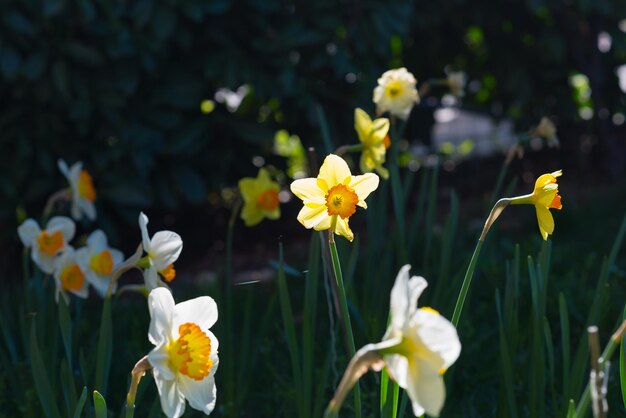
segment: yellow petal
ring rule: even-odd
[[[298,198],[302,199],[305,204],[311,202],[323,204],[325,200],[325,193],[318,185],[317,178],[307,178],[296,180],[291,183],[290,189]]]
[[[350,170],[346,162],[342,158],[330,153],[325,159],[320,169],[318,178],[324,180],[326,184],[329,188],[342,183],[348,178],[350,178],[351,174]]]
[[[253,178],[247,177],[239,180],[239,187],[242,197],[245,201],[249,201],[256,200],[256,195],[257,197],[259,191],[256,184],[256,180]]]
[[[359,199],[358,205],[363,207],[364,201],[369,195],[372,191],[376,190],[379,184],[379,178],[377,174],[371,173],[366,174],[352,177],[351,181],[349,185],[355,192]]]
[[[356,108],[354,116],[355,129],[357,132],[360,142],[365,143],[368,138],[372,123],[371,119],[367,113],[360,108]]]
[[[536,205],[535,207],[540,231],[542,236],[544,240],[547,240],[547,236],[552,234],[554,229],[554,223],[553,216],[547,208],[543,206]]]
[[[335,233],[339,235],[343,236],[351,242],[352,242],[354,238],[354,234],[353,233],[349,227],[347,218],[345,219],[338,217],[336,225]]]
[[[371,136],[378,142],[382,142],[388,133],[390,124],[389,119],[385,118],[381,118],[374,120],[371,126]]]
[[[326,229],[330,226],[330,217],[327,212],[325,206],[312,207],[304,206],[300,211],[296,219],[304,226],[308,229],[316,227],[326,220],[328,217],[328,226]]]
[[[264,214],[254,202],[245,203],[241,213],[241,217],[244,222],[246,226],[253,226],[260,223],[264,216]]]

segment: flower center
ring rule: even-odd
[[[391,81],[386,87],[385,91],[388,97],[394,99],[400,95],[402,91],[402,85],[400,81]]]
[[[84,274],[80,268],[77,264],[73,264],[63,268],[60,275],[60,279],[62,286],[65,290],[74,291],[78,291],[83,287],[85,280]]]
[[[279,203],[278,194],[278,190],[266,190],[259,195],[257,201],[259,205],[264,209],[268,211],[272,211],[277,208]]]
[[[95,189],[93,185],[93,181],[91,176],[86,170],[82,170],[79,175],[78,184],[78,192],[80,196],[92,202],[96,200],[96,194]]]
[[[60,231],[56,231],[52,233],[48,233],[48,232],[44,230],[39,235],[37,238],[37,242],[39,247],[42,252],[50,256],[54,256],[63,248],[64,244],[64,238]]]
[[[386,135],[383,140],[383,144],[386,149],[389,149],[391,144],[391,140],[389,135]]]
[[[160,272],[161,276],[162,275],[166,282],[170,282],[174,279],[176,275],[176,271],[174,267],[174,266],[173,262]]]
[[[208,376],[213,364],[210,358],[211,348],[211,342],[209,337],[201,330],[199,326],[193,323],[186,323],[179,326],[179,338],[168,345],[167,350],[169,358],[169,364],[172,369],[189,377],[198,381],[202,380]]]
[[[104,275],[110,275],[113,270],[113,266],[114,262],[110,252],[107,250],[105,250],[100,253],[93,255],[90,259],[90,266],[92,270],[99,274]]]
[[[338,215],[343,219],[349,218],[353,214],[356,212],[356,205],[359,199],[356,193],[349,187],[343,184],[339,184],[327,190],[329,192],[325,195],[327,211],[329,216]]]

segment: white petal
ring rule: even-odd
[[[124,260],[124,256],[122,252],[116,249],[112,248],[107,248],[110,253],[114,263],[114,271]]]
[[[159,280],[157,272],[154,266],[151,261],[150,266],[143,270],[144,281],[147,291],[151,291],[159,287]]]
[[[424,278],[415,276],[409,279],[410,265],[407,264],[401,268],[398,274],[394,285],[391,292],[390,303],[391,326],[395,329],[400,329],[416,309],[417,305],[417,301],[419,297],[428,284]]]
[[[153,369],[153,375],[160,396],[161,406],[164,413],[168,418],[178,418],[184,413],[185,405],[184,397],[179,390],[176,380],[170,380],[164,379],[156,369]]]
[[[401,355],[388,355],[384,357],[386,366],[389,370],[389,373],[392,377],[398,384],[402,388],[406,389],[407,387],[408,363],[407,358]]]
[[[89,220],[92,221],[96,219],[96,211],[95,207],[94,202],[84,198],[78,197],[76,204],[79,208],[82,213],[84,213]]]
[[[139,224],[142,236],[142,241],[143,247],[145,252],[148,253],[150,249],[150,240],[147,229],[147,225],[149,221],[147,216],[142,212],[141,212],[139,216]]]
[[[71,207],[71,215],[74,220],[78,221],[82,219],[82,212],[79,203],[78,199],[79,199],[77,192],[73,193],[73,199]]]
[[[84,299],[88,297],[89,291],[88,293],[88,289],[89,281],[85,280],[83,285],[80,289],[76,290],[71,290],[71,293],[75,294],[75,295]]]
[[[60,231],[64,238],[66,245],[70,242],[74,236],[76,227],[74,221],[68,217],[60,216],[56,216],[51,218],[46,227],[46,230],[51,232]]]
[[[203,412],[208,415],[213,411],[216,401],[216,388],[215,381],[213,376],[207,377],[201,381],[197,381],[184,375],[179,375],[178,379],[179,389],[189,403],[192,408]]]
[[[107,239],[105,234],[102,230],[98,229],[90,234],[86,242],[91,251],[95,253],[99,253],[107,249]]]
[[[96,273],[92,271],[87,271],[86,276],[87,281],[89,282],[96,291],[100,297],[105,298],[110,282],[110,276],[103,276]],[[117,282],[112,289],[112,294],[116,293],[117,286]]]
[[[209,337],[211,345],[211,351],[210,358],[212,362],[212,367],[210,371],[209,376],[213,376],[217,370],[219,363],[218,351],[219,349],[219,342],[216,336],[209,330],[204,333]]]
[[[172,318],[175,304],[172,296],[169,290],[165,288],[156,288],[150,292],[148,299],[149,310],[151,319],[149,330],[149,339],[152,344],[157,345],[161,344],[171,337],[172,323]]]
[[[148,360],[150,364],[159,374],[159,376],[166,380],[172,380],[176,378],[176,374],[170,369],[169,362],[169,356],[167,350],[168,341],[164,341],[163,343],[151,350],[148,356]]]
[[[149,255],[154,261],[157,271],[161,271],[177,260],[182,250],[183,244],[181,237],[176,233],[172,231],[160,231],[155,234],[150,242],[150,248]]]
[[[18,234],[23,245],[27,247],[31,247],[35,242],[41,231],[40,227],[35,220],[29,218],[20,225],[17,230]]]
[[[444,317],[439,314],[428,310],[420,309],[416,312],[413,320],[415,324],[419,324],[417,330],[419,337],[427,350],[438,355],[441,359],[443,364],[437,367],[446,369],[452,365],[460,355],[461,345],[456,328]]]
[[[59,169],[69,181],[69,169],[67,164],[63,159],[59,159],[57,162],[58,167]]]
[[[75,259],[77,263],[78,263],[82,270],[86,272],[90,270],[90,256],[91,258],[90,249],[87,247],[82,247],[75,251]]]
[[[412,401],[414,413],[420,412],[420,410],[424,410],[429,416],[438,417],[444,404],[445,398],[445,386],[442,377],[437,370],[432,369],[428,363],[417,361],[409,361],[409,378],[407,387],[407,391]]]
[[[173,310],[172,321],[172,330],[174,337],[177,337],[180,325],[187,323],[192,323],[196,324],[205,332],[214,325],[218,317],[218,312],[216,303],[210,296],[203,296],[176,304]]]
[[[31,253],[32,259],[35,263],[44,273],[48,274],[52,274],[55,270],[55,268],[58,256],[50,256],[42,252],[37,249],[33,249]]]

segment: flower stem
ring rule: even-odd
[[[390,174],[391,188],[394,208],[394,212],[398,228],[399,238],[399,246],[398,246],[401,263],[406,263],[408,259],[406,251],[407,240],[406,242],[405,228],[404,197],[402,188],[399,170],[399,152],[398,145],[400,138],[397,120],[392,117],[391,122],[391,135],[390,158],[389,170]]]
[[[134,415],[136,395],[138,386],[141,379],[145,374],[146,370],[151,369],[151,365],[148,361],[147,356],[145,356],[137,362],[133,369],[131,373],[131,384],[127,396],[127,400],[125,408],[125,418],[133,418]]]
[[[339,258],[334,237],[334,233],[333,229],[329,229],[329,245],[333,269],[339,292],[339,298],[342,310],[345,331],[349,342],[350,356],[353,357],[356,351],[347,302],[346,294],[342,274]],[[361,417],[361,408],[360,389],[358,383],[354,386],[355,400],[355,417]]]
[[[483,243],[483,240],[479,239],[476,246],[462,284],[461,288],[455,307],[451,322],[456,327],[457,327],[463,307],[469,289],[476,265],[479,253]]]

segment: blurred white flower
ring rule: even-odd
[[[96,199],[96,192],[93,184],[93,180],[88,171],[82,169],[82,162],[76,162],[70,168],[63,159],[59,159],[57,163],[60,170],[66,177],[70,185],[72,193],[72,200],[71,215],[76,220],[81,220],[84,213],[89,220],[95,220],[96,216],[96,212],[94,203]]]
[[[46,274],[53,274],[55,267],[55,262],[57,255],[63,251],[74,236],[75,232],[75,224],[70,218],[61,216],[51,218],[47,224],[45,229],[41,230],[37,222],[30,218],[23,222],[18,228],[18,234],[24,246],[31,249],[31,256],[36,265]]]
[[[153,369],[153,374],[160,397],[162,409],[166,416],[173,418],[180,417],[185,409],[185,398],[191,407],[208,415],[214,410],[216,399],[216,388],[214,376],[218,366],[218,340],[209,329],[217,321],[218,313],[217,307],[212,297],[204,296],[176,304],[169,290],[165,288],[157,288],[150,292],[148,302],[151,319],[148,336],[150,341],[155,347],[148,355],[148,360]]]
[[[546,117],[542,117],[537,127],[532,131],[532,135],[545,139],[549,147],[559,147],[559,142],[558,138],[556,134],[556,128],[554,124],[550,119]]]
[[[419,96],[416,87],[417,80],[405,67],[400,68],[387,71],[378,79],[378,86],[374,89],[373,96],[373,101],[377,107],[377,114],[381,115],[386,112],[403,120],[407,120],[414,105],[419,102]]]
[[[60,294],[64,298],[65,302],[69,303],[68,291],[79,297],[84,298],[88,298],[88,284],[85,273],[79,264],[76,256],[76,252],[73,247],[67,246],[58,258],[56,258],[54,275],[56,286],[55,300],[58,304]]]
[[[175,278],[176,274],[173,263],[177,260],[182,250],[183,244],[181,237],[176,233],[172,231],[159,231],[150,239],[148,234],[147,225],[149,221],[147,216],[142,212],[139,216],[139,224],[142,236],[142,242],[144,250],[147,254],[147,264],[143,272],[145,284],[148,291],[165,285],[159,278],[157,273],[161,274],[165,281],[170,282]]]
[[[81,248],[76,251],[76,257],[83,271],[85,272],[87,281],[92,285],[100,296],[104,298],[107,292],[112,275],[116,268],[123,262],[124,258],[122,251],[108,247],[107,238],[102,230],[96,230],[90,234],[87,239],[86,246]],[[116,292],[117,284],[115,284],[112,289],[112,293]]]
[[[465,92],[465,87],[467,80],[466,74],[462,70],[457,72],[449,72],[447,75],[446,81],[451,92],[455,97],[460,98],[464,96]]]

